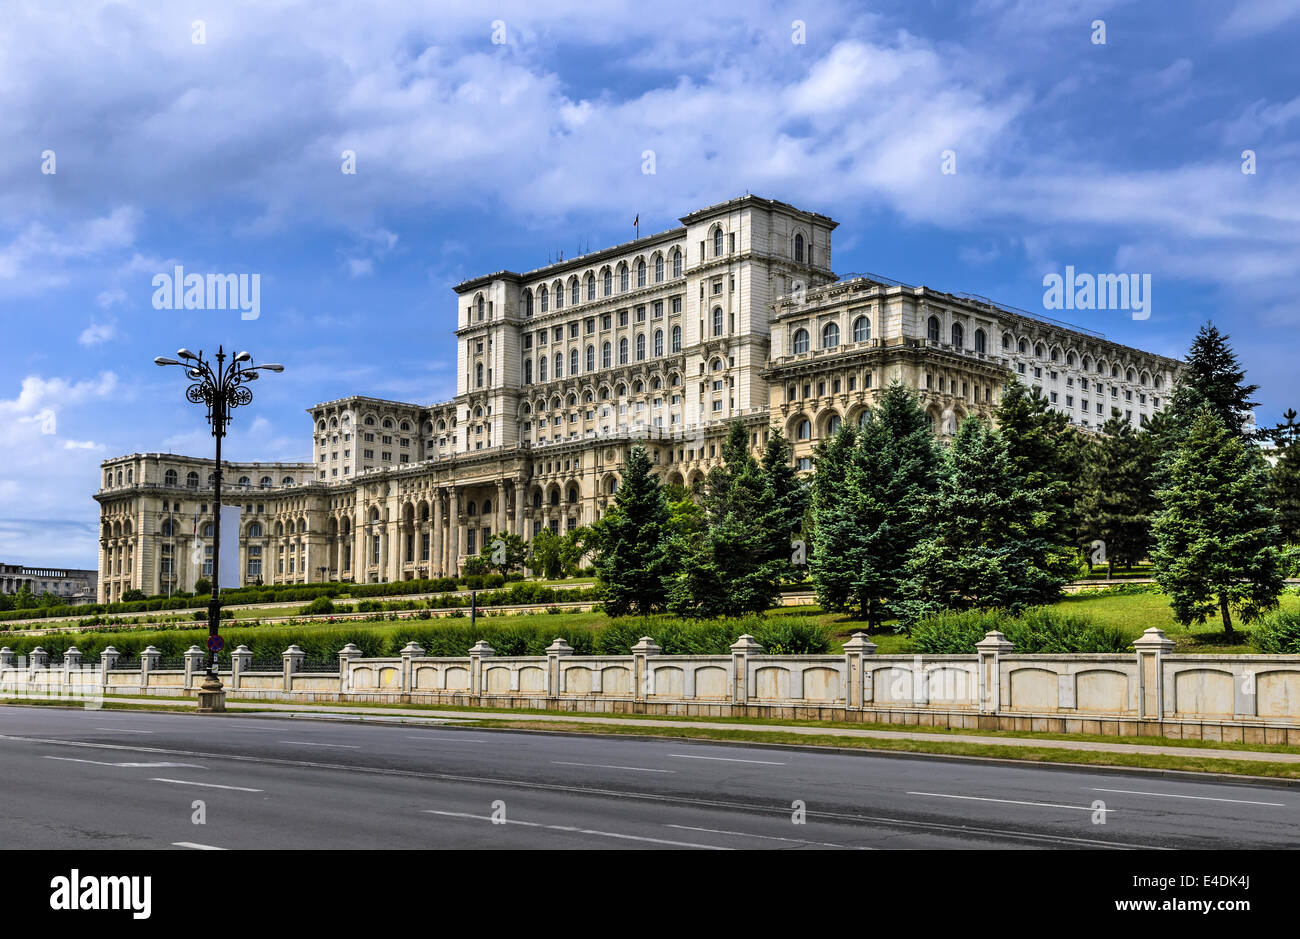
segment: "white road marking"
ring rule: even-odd
[[[1112,812],[1117,811],[1109,808],[1101,809],[1095,809],[1090,805],[1084,806],[991,798],[964,795],[909,791],[908,795],[927,796],[965,800],[990,802],[1031,806],[1059,808],[1087,811],[1095,811]]]
[[[594,764],[578,762],[562,761],[551,761],[553,765],[562,765],[582,767],[603,768],[632,771],[669,774],[675,773],[675,771],[663,769],[649,768],[602,764]]]
[[[784,766],[789,764],[783,762],[719,757],[696,755],[674,754],[667,754],[671,757],[704,760],[730,762],[753,764],[776,765]]]
[[[412,734],[405,735],[410,739],[415,739],[440,743],[487,743],[487,740],[480,738],[461,738],[458,733],[453,732],[446,734],[436,734],[432,733],[416,735]]]
[[[117,727],[97,727],[96,730],[118,733],[155,734],[153,731],[128,729]]]
[[[177,842],[172,844],[173,846],[198,850],[223,851],[228,849],[219,847],[189,842]]]
[[[496,824],[508,824],[564,832],[659,844],[678,847],[697,848],[711,850],[734,850],[729,847],[677,841],[589,829],[584,829],[573,826],[554,825],[510,819]],[[493,822],[492,816],[484,816],[467,813],[432,810],[424,810],[425,814]]]
[[[265,791],[260,789],[223,785],[194,781],[190,781],[165,778],[151,778],[151,781],[155,781],[167,783],[196,786],[219,789],[256,793]]]
[[[332,748],[361,749],[360,745],[345,745],[297,741],[279,741],[282,743],[293,745],[317,747]]]
[[[698,832],[740,836],[766,840],[771,840],[809,845],[842,848],[853,850],[877,850],[870,847],[860,847],[790,838],[749,833],[737,831],[719,830],[673,824],[669,824],[664,827]]]
[[[82,763],[97,765],[127,768],[175,768],[179,767],[192,768],[206,768],[198,764],[178,762],[106,762],[74,758],[51,756],[46,755],[44,758],[53,760]]]
[[[1285,807],[1284,803],[1230,799],[1224,798],[1197,796],[1169,793],[1111,789],[1093,787],[1091,791],[1164,797],[1208,801],[1278,807]]]

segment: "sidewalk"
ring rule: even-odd
[[[993,736],[972,734],[819,727],[799,724],[756,724],[644,718],[633,719],[580,713],[558,712],[544,715],[495,710],[454,711],[450,710],[265,703],[227,700],[227,709],[284,712],[289,716],[339,714],[363,716],[375,721],[425,719],[438,722],[484,720],[506,720],[542,723],[611,725],[639,728],[685,728],[894,740],[959,742],[1000,746],[1192,757],[1274,763],[1300,763],[1300,753],[1289,753],[1143,744]],[[124,698],[112,697],[105,702],[194,707],[194,700],[150,697]]]

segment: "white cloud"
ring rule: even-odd
[[[111,320],[106,322],[93,322],[83,330],[79,337],[79,342],[82,346],[91,347],[109,341],[117,336],[116,321]]]

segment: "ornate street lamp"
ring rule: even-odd
[[[220,616],[219,578],[220,565],[222,462],[221,447],[233,409],[252,403],[252,391],[244,385],[259,378],[261,371],[283,372],[283,366],[278,364],[254,366],[251,354],[243,351],[231,357],[219,346],[214,369],[203,357],[202,351],[197,355],[186,349],[178,350],[176,359],[160,356],[153,361],[159,366],[181,366],[192,383],[187,390],[186,397],[190,402],[207,406],[207,418],[216,442],[214,482],[214,529],[212,591],[208,609],[209,633],[207,674],[199,692],[198,710],[203,713],[224,711],[225,695],[217,673],[217,654],[221,645],[218,635]]]

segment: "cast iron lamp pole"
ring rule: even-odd
[[[216,442],[214,482],[214,533],[212,591],[208,609],[209,633],[208,664],[205,679],[200,689],[198,711],[203,712],[224,711],[224,694],[217,670],[217,642],[221,603],[219,594],[221,521],[222,459],[221,446],[233,409],[252,403],[253,395],[245,384],[258,379],[261,371],[283,372],[283,366],[278,364],[254,366],[251,354],[244,350],[230,358],[219,346],[214,369],[203,357],[201,350],[197,355],[185,349],[178,350],[176,359],[160,356],[153,361],[159,366],[181,366],[192,383],[185,394],[189,402],[207,406],[207,418]]]

